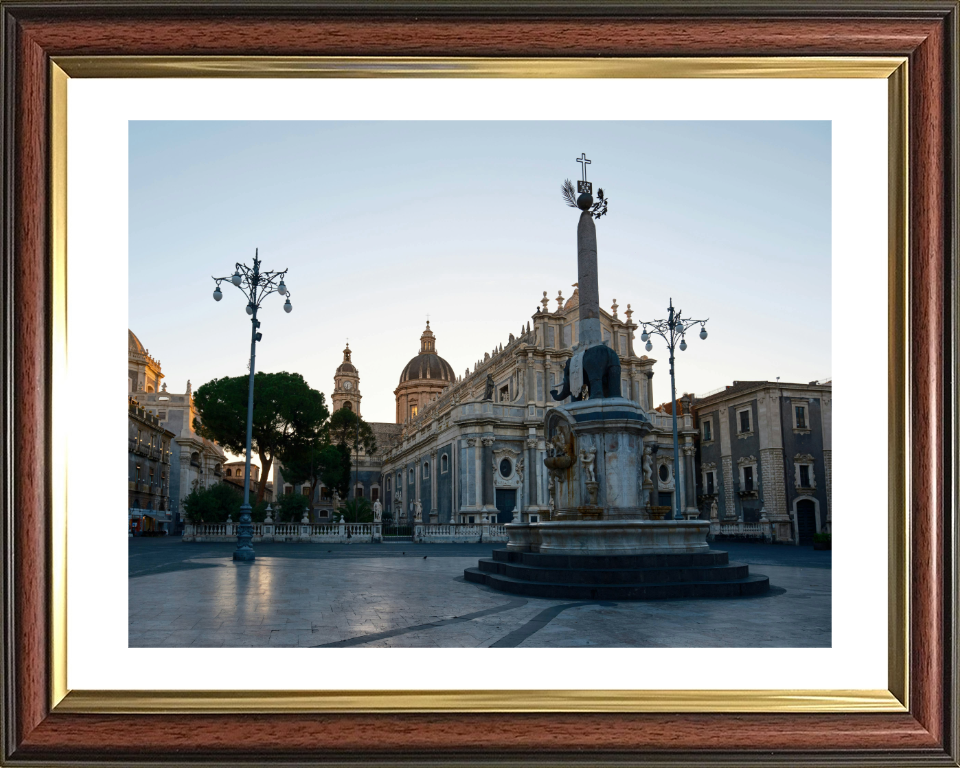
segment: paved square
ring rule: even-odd
[[[188,544],[177,539],[129,539],[129,647],[831,647],[831,553],[793,547],[752,544],[717,544],[735,561],[750,564],[750,572],[769,576],[771,588],[767,595],[736,599],[640,601],[574,601],[517,597],[464,581],[463,570],[503,545],[418,545],[411,543],[346,545],[256,544],[257,559],[252,565],[232,562],[233,544]]]

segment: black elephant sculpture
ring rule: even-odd
[[[589,390],[589,399],[616,397],[622,397],[621,388],[621,367],[618,354],[604,343],[584,349],[582,362],[583,380]],[[563,380],[560,390],[551,389],[550,393],[554,400],[561,401],[570,396],[575,402],[582,399],[580,393],[572,393],[570,387],[570,358],[564,366]]]

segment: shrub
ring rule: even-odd
[[[819,532],[815,533],[813,539],[814,543],[831,543],[831,534],[826,532]]]
[[[239,517],[240,507],[242,503],[242,494],[235,488],[225,483],[218,483],[206,488],[195,488],[183,501],[184,518],[191,523],[216,523],[225,522],[229,514],[235,522]]]

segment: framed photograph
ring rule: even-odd
[[[80,3],[1,2],[3,31],[3,637],[3,764],[245,763],[912,764],[958,765],[957,588],[957,3],[605,4],[577,10],[564,4]],[[367,474],[338,482],[306,470],[292,447],[254,478],[239,439],[217,431],[205,361],[229,359],[240,385],[255,376],[232,351],[270,341],[265,370],[332,344],[338,368],[320,367],[331,412],[353,411],[383,377],[356,373],[403,366],[419,333],[420,354],[407,363],[381,417],[369,393],[371,434],[391,447]],[[645,521],[595,546],[622,557],[669,545],[644,538],[671,525],[671,556],[688,558],[707,534],[737,554],[737,538],[763,538],[772,555],[717,589],[728,612],[699,638],[700,616],[617,606],[639,597],[699,598],[705,593],[576,589],[549,569],[598,552],[570,535],[633,516]],[[459,578],[456,587],[430,594],[401,622],[370,618],[396,609],[413,565],[359,575],[337,554],[313,575],[267,567],[251,587],[240,564],[215,571],[192,552],[238,540],[234,561],[268,548],[415,545],[422,581]],[[722,390],[667,399],[667,355],[708,334],[741,340],[712,359]],[[829,382],[735,381],[719,357],[788,361],[819,345]],[[171,513],[172,487],[203,492],[202,470],[234,484],[240,519],[221,520],[195,500]],[[726,321],[658,306],[650,296],[700,281],[722,290]],[[524,325],[461,373],[441,358],[458,345],[472,355],[483,314],[515,318]],[[168,387],[152,347],[195,346],[198,380]],[[297,624],[296,596],[327,588],[338,572],[350,577],[330,595],[330,611],[354,617]],[[251,217],[288,223],[287,237],[234,257]],[[428,540],[445,547],[507,546],[490,561],[430,563]],[[476,427],[514,407],[530,436],[516,448]],[[671,254],[665,238],[638,246],[656,220],[725,268]],[[783,477],[769,475],[769,408],[781,408],[782,449]],[[315,216],[313,190],[332,217],[316,240],[297,240],[296,221]],[[277,622],[251,621],[227,594],[257,595]],[[320,244],[353,264],[336,272],[327,253],[280,264],[275,257]],[[590,346],[617,349],[616,377],[592,367]],[[834,537],[833,563],[786,557]],[[452,225],[443,200],[459,195],[479,212]],[[609,448],[661,430],[653,455]],[[457,429],[455,452],[417,440],[435,429]],[[339,352],[350,316],[380,309],[384,319],[352,323],[359,340]],[[254,340],[234,288],[255,285],[277,297],[247,296]],[[170,430],[174,396],[199,421]],[[675,188],[696,217],[655,205]],[[777,181],[778,199],[763,201],[753,169]],[[638,225],[605,241],[603,228],[616,214]],[[561,221],[540,217],[541,174]],[[127,409],[121,403],[124,326],[130,357]],[[444,256],[470,222],[476,247]],[[193,611],[188,627],[163,611],[171,599]],[[612,286],[638,296],[626,313],[608,293]],[[756,253],[741,249],[746,221],[756,221]],[[162,532],[184,535],[165,550],[145,548]],[[560,363],[537,380],[536,349]],[[382,360],[359,363],[365,333]],[[119,432],[143,422],[125,457]],[[481,602],[435,603],[481,588]],[[632,347],[665,333],[649,359]],[[523,343],[526,363],[496,367]],[[317,337],[285,331],[300,315]],[[180,477],[153,451],[176,451]],[[658,389],[642,374],[660,355]],[[803,319],[778,326],[780,305]],[[602,400],[617,397],[616,416],[602,416]],[[610,490],[622,470],[632,491]],[[702,234],[681,231],[705,215]],[[740,220],[732,200],[757,212]],[[508,265],[485,253],[502,245]],[[812,431],[820,451],[802,449]],[[727,252],[712,240],[728,231]]]

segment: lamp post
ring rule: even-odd
[[[675,349],[678,345],[681,351],[685,351],[687,346],[684,336],[685,332],[697,324],[701,325],[700,338],[704,341],[708,336],[705,325],[708,320],[693,320],[682,318],[680,310],[674,310],[671,297],[666,319],[642,322],[643,329],[641,340],[646,342],[645,349],[649,352],[653,347],[650,336],[656,333],[666,341],[669,351],[672,410],[674,468],[675,520],[682,520],[679,476],[679,453],[675,380]]]
[[[284,278],[288,270],[261,272],[257,248],[252,268],[237,262],[233,276],[214,278],[216,285],[213,297],[218,303],[222,298],[220,283],[226,280],[241,290],[247,300],[246,311],[252,323],[247,413],[245,470],[243,503],[240,510],[237,541],[237,547],[232,556],[235,561],[252,562],[255,558],[252,542],[253,529],[249,499],[250,481],[252,429],[256,343],[262,339],[257,313],[264,299],[273,292],[288,297],[283,308],[288,313],[292,311],[289,292],[284,282]]]

